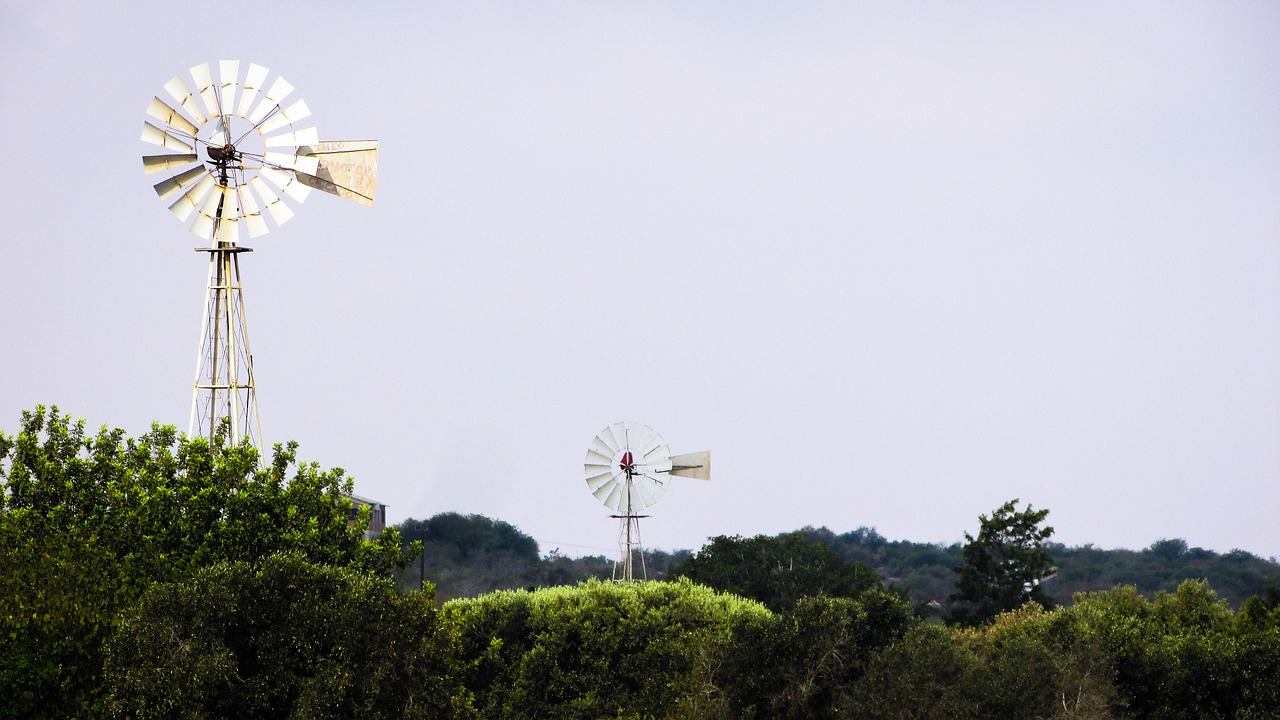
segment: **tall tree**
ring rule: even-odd
[[[980,529],[977,537],[965,533],[966,543],[963,549],[962,563],[957,569],[956,589],[952,596],[952,619],[967,624],[978,624],[994,617],[1001,612],[1015,609],[1032,599],[1046,608],[1053,604],[1039,583],[1057,571],[1044,542],[1054,533],[1053,527],[1042,526],[1049,510],[1034,510],[1029,503],[1021,512],[1016,509],[1019,500],[1015,498],[995,510],[990,516],[980,515]]]

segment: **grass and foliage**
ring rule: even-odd
[[[250,446],[184,439],[165,426],[136,439],[106,428],[93,435],[54,408],[24,413],[21,432],[0,440],[0,718],[572,718],[1017,719],[1249,720],[1280,717],[1280,583],[1231,603],[1214,587],[1214,577],[1232,578],[1237,589],[1265,580],[1275,565],[1241,552],[1210,556],[1174,540],[1138,552],[1157,586],[1184,568],[1235,568],[1235,574],[1193,576],[1168,588],[1112,583],[1047,608],[1028,592],[1006,592],[1054,564],[1066,576],[1073,560],[1047,541],[1043,512],[1008,504],[980,521],[995,532],[968,537],[967,549],[891,543],[864,529],[842,536],[813,528],[776,537],[717,537],[697,554],[654,556],[668,580],[621,584],[571,574],[607,570],[606,562],[568,566],[558,557],[539,557],[536,543],[508,524],[476,516],[442,515],[423,522],[409,538],[392,529],[373,542],[362,539],[366,513],[349,522],[349,481],[342,472],[296,462],[294,445],[279,447],[265,469]],[[1012,559],[1031,549],[1024,572],[983,574],[978,593],[1008,605],[988,618],[927,617],[904,584],[912,569],[948,559],[953,586],[958,567],[985,568],[982,552]],[[479,565],[488,576],[464,570],[454,598],[441,605],[430,583],[405,583],[422,540],[433,555],[427,578],[444,567]],[[462,593],[492,582],[510,582],[510,589]],[[1091,582],[1104,582],[1106,562],[1094,562]],[[502,581],[504,562],[519,571]]]

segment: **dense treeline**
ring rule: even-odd
[[[1148,601],[1128,586],[1080,596],[1072,606],[1046,612],[1032,602],[977,629],[950,628],[922,621],[899,596],[871,587],[854,598],[807,597],[783,612],[684,580],[625,584],[600,582],[531,591],[503,591],[449,602],[439,611],[428,593],[400,593],[388,581],[318,568],[300,558],[279,557],[254,565],[219,565],[183,583],[154,585],[116,627],[108,663],[109,707],[120,717],[497,718],[755,718],[976,719],[1157,718],[1165,720],[1274,718],[1280,711],[1280,607],[1234,613],[1202,582],[1189,581]]]
[[[1013,500],[982,523],[1024,525],[1028,532],[970,537],[960,562],[974,570],[967,601],[1012,599],[1017,608],[965,627],[922,617],[899,586],[886,586],[870,563],[851,560],[812,531],[758,538],[716,538],[697,555],[655,557],[672,580],[619,584],[594,579],[558,587],[500,590],[438,603],[432,585],[400,588],[424,539],[438,564],[534,567],[518,584],[547,584],[569,568],[505,522],[450,514],[425,521],[412,541],[391,529],[375,542],[363,540],[367,511],[349,523],[351,484],[342,472],[296,462],[294,446],[278,447],[266,468],[250,446],[185,439],[166,426],[135,439],[105,428],[94,436],[55,409],[24,413],[21,432],[0,442],[0,718],[726,718],[1019,718],[1248,719],[1280,717],[1280,591],[1251,596],[1235,611],[1202,579],[1145,597],[1131,584],[1078,595],[1067,605],[1048,609],[1005,587],[1028,573],[1045,573],[1043,511],[1017,511]],[[983,570],[989,557],[1011,559],[1029,560],[1011,577]],[[1152,548],[1176,560],[1196,551],[1166,544]]]
[[[419,542],[423,550],[416,560],[396,573],[397,583],[404,589],[419,589],[424,579],[435,586],[437,597],[443,600],[474,596],[495,590],[536,588],[575,584],[591,579],[611,579],[614,563],[603,556],[567,557],[553,551],[543,558],[535,540],[511,524],[483,516],[444,512],[424,520],[410,519],[396,525],[405,552],[412,552]],[[663,579],[672,566],[690,557],[692,553],[686,550],[669,553],[659,550],[645,550],[644,557],[649,579]]]
[[[442,513],[426,520],[409,520],[397,526],[406,549],[413,542],[425,542],[425,557],[405,568],[398,577],[402,588],[418,588],[424,567],[427,580],[435,584],[441,599],[468,597],[495,590],[546,587],[612,577],[612,561],[602,556],[571,558],[555,554],[540,557],[537,542],[508,523],[482,516]],[[1235,609],[1251,596],[1267,594],[1269,588],[1280,588],[1280,563],[1237,550],[1225,554],[1188,546],[1185,540],[1163,540],[1141,551],[1043,543],[1057,568],[1056,575],[1042,586],[1050,604],[1070,604],[1076,594],[1130,585],[1148,599],[1161,591],[1172,592],[1186,579],[1204,580]],[[718,544],[736,539],[758,567],[768,565],[760,553],[769,544],[786,546],[811,555],[817,551],[799,539],[814,540],[835,553],[835,558],[852,568],[871,567],[886,584],[901,591],[922,614],[945,615],[950,608],[950,596],[955,592],[956,570],[963,563],[963,544],[944,545],[888,540],[871,527],[838,534],[826,528],[806,527],[796,532],[750,538],[712,538],[699,554],[716,551]],[[649,579],[663,579],[695,557],[690,550],[645,550]],[[732,591],[769,602],[763,593],[735,587]],[[750,581],[780,589],[777,580],[764,577]],[[828,557],[826,566],[834,570],[836,564]],[[802,566],[809,567],[815,560],[811,556]]]
[[[1121,584],[1135,586],[1140,594],[1152,598],[1158,591],[1173,592],[1185,579],[1204,579],[1234,608],[1251,596],[1264,593],[1269,586],[1280,586],[1280,563],[1238,549],[1224,554],[1191,546],[1184,539],[1158,540],[1144,550],[1101,549],[1088,545],[1074,547],[1052,542],[1044,543],[1059,571],[1044,588],[1056,603],[1069,603],[1076,593],[1108,589]],[[838,535],[826,528],[804,528],[801,532],[832,547],[842,558],[866,563],[876,568],[887,582],[904,588],[915,602],[944,601],[954,590],[955,570],[962,562],[963,546],[959,543],[947,546],[885,539],[872,528],[863,527]]]

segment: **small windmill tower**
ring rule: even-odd
[[[267,215],[279,226],[295,215],[285,198],[301,204],[313,188],[372,207],[376,187],[377,141],[320,142],[315,126],[303,126],[312,113],[301,98],[285,105],[294,87],[278,75],[268,85],[269,69],[250,62],[243,76],[239,60],[220,60],[216,82],[207,63],[190,68],[191,85],[179,74],[163,85],[173,104],[155,96],[146,112],[153,121],[145,121],[141,139],[164,149],[164,154],[143,156],[144,172],[171,174],[153,187],[176,217],[209,245],[195,249],[210,256],[188,435],[212,437],[223,419],[229,419],[231,444],[246,438],[262,452],[263,448],[240,272],[240,255],[253,250],[240,244],[242,230],[250,239],[268,233]]]
[[[671,457],[667,444],[656,431],[640,423],[624,422],[611,425],[600,432],[592,441],[587,451],[584,466],[587,484],[594,496],[615,513],[609,517],[619,519],[619,539],[620,561],[615,565],[614,580],[630,582],[636,578],[638,565],[640,579],[647,579],[638,520],[650,516],[637,513],[655,504],[666,491],[666,484],[672,474],[709,481],[710,465],[709,451]]]

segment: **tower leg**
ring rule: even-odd
[[[223,423],[227,424],[228,442],[234,446],[246,438],[259,450],[260,460],[265,464],[259,424],[259,417],[238,261],[239,253],[252,251],[223,241],[215,247],[198,249],[211,255],[188,434],[213,440]]]
[[[620,520],[619,542],[620,558],[614,567],[613,578],[614,582],[631,582],[637,579],[642,580],[647,580],[647,570],[644,559],[642,543],[639,530],[639,519],[644,516],[631,515],[617,516]]]

